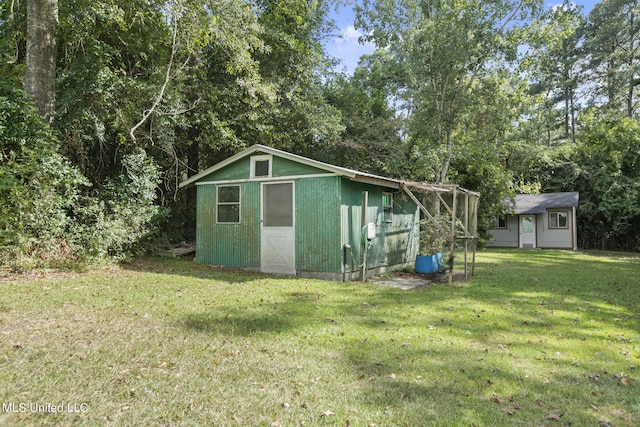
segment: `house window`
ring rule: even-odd
[[[251,157],[251,163],[250,178],[264,178],[271,177],[272,169],[272,157],[268,155],[262,156],[255,156]]]
[[[498,215],[496,221],[496,229],[506,229],[507,227],[507,219],[506,215]]]
[[[224,224],[235,224],[240,223],[240,185],[230,185],[228,186],[217,186],[217,223]]]
[[[557,229],[568,228],[568,213],[565,211],[557,211],[553,212],[549,212],[549,229]]]
[[[382,192],[383,218],[383,222],[392,222],[393,218],[393,193]]]

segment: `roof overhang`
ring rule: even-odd
[[[354,178],[359,172],[318,161],[276,149],[262,145],[256,144],[246,149],[183,181],[179,185],[180,189],[202,178],[227,166],[244,157],[257,153],[267,154],[277,156],[289,160],[297,162],[343,176]]]
[[[508,214],[517,215],[528,215],[541,214],[546,212],[550,209],[570,209],[577,208],[579,204],[579,192],[557,192],[555,193],[527,194],[517,194],[513,203],[511,200],[505,200],[506,210]]]
[[[327,172],[348,178],[354,181],[368,184],[400,190],[405,186],[410,188],[415,191],[431,193],[435,192],[440,193],[452,193],[454,189],[458,192],[479,196],[480,194],[460,187],[454,184],[432,184],[428,183],[404,181],[362,172],[329,164],[262,145],[256,144],[183,181],[179,184],[179,188],[185,187],[199,180],[204,177],[225,167],[244,157],[258,153],[276,156],[323,170]]]

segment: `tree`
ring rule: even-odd
[[[542,6],[539,1],[510,1],[506,0],[478,1],[474,0],[464,1],[425,0],[417,2],[408,0],[374,0],[363,2],[363,8],[358,12],[359,21],[379,46],[388,47],[401,71],[402,88],[399,94],[406,102],[404,107],[409,117],[409,135],[414,151],[429,159],[433,170],[431,174],[424,172],[422,177],[442,183],[446,181],[454,154],[455,134],[463,116],[475,103],[475,91],[478,82],[487,76],[491,68],[517,57],[518,37],[522,32],[522,23]]]
[[[49,122],[53,122],[53,115],[55,108],[56,45],[56,37],[58,22],[58,0],[27,0],[27,7],[26,61],[25,66],[24,89],[33,99],[37,112]]]
[[[325,151],[327,146],[335,142],[342,127],[339,121],[339,113],[324,99],[322,78],[327,68],[327,61],[323,50],[322,41],[331,25],[328,21],[328,3],[323,0],[293,0],[286,2],[271,0],[261,0],[257,2],[259,7],[259,21],[264,29],[260,35],[268,49],[264,52],[258,52],[257,59],[260,64],[260,72],[264,80],[272,85],[275,90],[276,99],[269,99],[257,106],[255,118],[260,127],[256,135],[247,134],[248,140],[263,140],[269,145],[312,157]]]
[[[578,136],[577,162],[580,166],[580,173],[574,182],[574,189],[581,192],[581,197],[578,222],[580,226],[579,233],[582,237],[584,247],[624,250],[640,250],[640,124],[635,120],[623,116],[620,112],[612,111],[604,114],[596,110],[592,110],[584,114],[583,125]]]
[[[589,61],[587,68],[591,79],[595,84],[595,90],[592,96],[593,101],[597,105],[601,104],[600,98],[604,97],[606,108],[621,111],[628,117],[635,117],[638,103],[636,96],[640,83],[640,6],[637,0],[603,0],[595,6],[589,14],[584,28],[585,40],[585,48]]]
[[[532,95],[540,95],[541,99],[540,111],[544,111],[547,145],[551,146],[555,139],[575,141],[576,127],[577,96],[578,86],[580,82],[580,68],[582,56],[579,44],[580,40],[580,33],[579,28],[584,24],[584,18],[581,12],[582,6],[576,6],[566,0],[563,4],[550,9],[542,15],[540,22],[540,29],[532,35],[530,44],[532,51],[524,61],[525,67],[529,68],[528,73],[532,80]]]
[[[390,176],[399,176],[402,172],[400,165],[403,160],[401,132],[401,123],[394,109],[389,105],[390,89],[388,54],[383,51],[376,51],[373,55],[362,56],[353,76],[337,75],[327,80],[325,87],[325,95],[329,103],[339,110],[345,127],[333,149],[326,151],[320,160],[372,173]]]

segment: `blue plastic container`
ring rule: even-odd
[[[437,255],[416,255],[415,270],[418,273],[434,273],[439,271],[439,265]]]

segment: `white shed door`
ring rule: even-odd
[[[262,183],[262,206],[261,229],[261,271],[271,273],[295,274],[295,217],[294,182],[284,182],[282,183]]]
[[[520,229],[519,248],[536,248],[536,219],[534,215],[524,215],[520,217]]]

